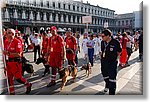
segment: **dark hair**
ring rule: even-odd
[[[111,36],[112,34],[112,33],[109,29],[105,29],[105,30],[101,32],[106,36]]]
[[[47,35],[44,31],[43,35],[46,36]]]
[[[129,32],[125,32],[129,35],[132,33]]]
[[[89,34],[91,35],[89,36],[93,38],[93,34]]]
[[[126,32],[125,31],[122,35],[124,38],[126,36]]]

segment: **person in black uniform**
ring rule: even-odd
[[[141,31],[141,35],[139,37],[139,60],[142,61],[143,57],[143,31]]]
[[[112,33],[109,29],[104,29],[106,30],[102,31],[102,37],[103,41],[101,43],[101,51],[102,49],[101,58],[101,70],[105,83],[106,83],[105,86],[104,92],[107,92],[109,89],[109,95],[115,95],[116,87],[116,83],[117,69],[117,65],[118,61],[117,60],[118,54],[119,56],[122,51],[120,44],[116,39],[112,39],[111,37]]]

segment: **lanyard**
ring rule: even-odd
[[[102,56],[103,56],[104,59],[105,57],[105,55],[106,49],[109,44],[108,42],[107,45],[104,41],[104,47],[105,45],[104,51]]]
[[[104,46],[105,46],[104,51],[105,52],[107,47],[109,44],[108,42],[107,45],[105,41]]]
[[[13,41],[12,39],[6,50],[7,52],[10,47]]]

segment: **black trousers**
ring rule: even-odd
[[[116,87],[116,83],[117,69],[117,63],[119,62],[115,61],[110,61],[112,62],[108,61],[110,62],[107,61],[101,60],[101,70],[104,80],[106,84],[105,83],[105,88],[109,88],[109,94],[111,95],[115,95]]]
[[[34,46],[34,63],[36,60],[37,53],[38,51],[38,56],[40,59],[40,45],[36,46]]]
[[[24,50],[28,51],[29,44],[27,39],[26,41],[25,39],[24,44],[25,45],[26,43],[27,46],[26,47],[24,46],[25,47]]]
[[[142,59],[143,55],[143,45],[141,44],[139,44],[139,59]]]

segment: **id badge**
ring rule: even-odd
[[[51,52],[53,52],[53,48],[51,48]]]
[[[6,60],[8,60],[9,59],[7,54],[6,56]]]
[[[105,56],[105,51],[103,54],[103,59]]]

